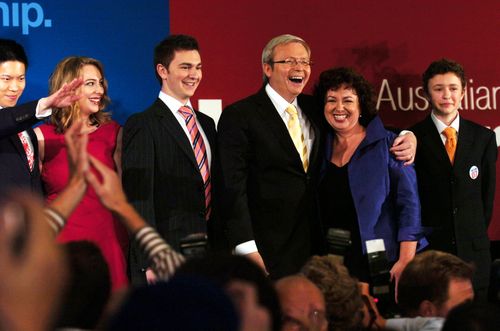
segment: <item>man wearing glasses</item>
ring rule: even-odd
[[[317,215],[314,184],[316,180],[320,150],[319,145],[320,139],[319,118],[313,112],[313,101],[311,97],[301,94],[311,75],[310,48],[303,39],[290,35],[282,35],[271,39],[262,52],[262,66],[264,74],[264,85],[256,94],[228,106],[223,112],[218,126],[221,161],[227,190],[224,199],[228,234],[237,254],[243,254],[253,259],[274,278],[296,273],[310,256],[320,252],[321,230]]]
[[[246,255],[257,263],[275,279],[298,272],[310,256],[323,253],[324,241],[317,208],[316,186],[322,157],[320,120],[321,112],[315,111],[313,97],[302,94],[311,74],[311,50],[307,43],[299,37],[287,34],[278,36],[269,41],[262,52],[262,65],[264,77],[264,85],[257,93],[226,107],[221,116],[218,126],[218,136],[220,156],[226,189],[223,199],[228,238],[235,248],[236,254]],[[415,153],[415,139],[411,137],[413,144],[409,150],[407,139],[397,141],[398,159],[412,160]]]

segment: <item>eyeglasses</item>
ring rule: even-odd
[[[290,58],[286,58],[288,59],[277,61],[270,61],[270,64],[284,64],[291,67],[297,66],[299,64],[303,66],[308,67],[313,65],[313,62],[310,60],[300,59]]]
[[[288,315],[283,315],[283,330],[290,331],[318,331],[323,329],[328,323],[327,318],[326,320],[325,312],[317,310],[314,310],[309,313],[308,318],[309,325],[305,325],[299,320],[295,318]]]

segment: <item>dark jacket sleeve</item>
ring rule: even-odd
[[[22,105],[0,109],[0,139],[5,138],[23,131],[31,127],[40,120],[35,117],[38,101],[34,101]]]

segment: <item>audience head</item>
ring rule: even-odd
[[[33,196],[28,192],[12,192],[12,194],[4,194],[0,196],[0,321],[0,330],[50,330],[59,311],[62,295],[67,281],[67,268],[64,257],[64,252],[54,240],[54,232],[46,220],[41,201]]]
[[[500,308],[497,306],[485,303],[473,301],[467,301],[457,306],[450,311],[443,326],[442,331],[487,331],[500,330]]]
[[[328,322],[325,316],[325,301],[322,293],[315,284],[303,276],[288,276],[277,281],[275,285],[281,305],[283,316],[283,331],[294,330],[305,330],[318,331],[316,330],[326,331],[328,327]]]
[[[187,35],[170,35],[156,46],[154,53],[154,63],[156,76],[159,82],[162,87],[162,91],[173,97],[177,100],[185,104],[189,98],[193,96],[202,78],[202,66],[198,43],[196,39]]]
[[[268,310],[272,320],[272,330],[281,330],[281,311],[278,297],[275,289],[270,281],[265,275],[260,267],[245,257],[236,255],[211,255],[203,258],[193,258],[188,260],[176,270],[176,275],[183,276],[193,275],[207,278],[221,287],[227,289],[233,281],[243,281],[255,287],[257,296],[258,304]]]
[[[172,330],[195,331],[201,330],[214,331],[225,330],[230,331],[239,329],[239,320],[234,306],[227,294],[218,286],[205,277],[187,276],[175,276],[167,282],[161,282],[148,286],[134,289],[121,308],[111,321],[108,330],[124,331],[129,330]]]
[[[11,107],[16,105],[24,90],[26,82],[25,79],[26,72],[28,65],[28,60],[23,47],[14,40],[6,39],[0,39],[0,107]]]
[[[474,295],[472,285],[473,267],[459,258],[451,254],[434,250],[430,250],[419,254],[407,265],[402,274],[398,286],[398,303],[404,314],[410,317],[420,316],[427,317],[446,317],[450,309],[465,301],[473,299]]]
[[[358,281],[350,276],[346,267],[337,259],[331,255],[326,256],[313,256],[305,265],[300,272],[316,285],[322,292],[324,296],[326,304],[326,314],[329,325],[329,330],[359,330],[363,319],[363,303],[359,286]]]
[[[95,329],[97,325],[111,294],[111,283],[107,264],[100,250],[94,243],[87,241],[76,241],[63,244],[67,254],[70,274],[68,287],[63,298],[62,309],[57,326],[86,329]]]
[[[371,84],[361,75],[351,68],[341,67],[328,69],[322,72],[316,85],[314,91],[314,95],[319,108],[324,110],[325,116],[329,124],[334,128],[333,119],[331,113],[334,111],[345,110],[349,113],[348,117],[352,117],[351,121],[358,120],[360,124],[366,127],[376,114],[377,112],[373,99],[373,90]],[[343,99],[344,101],[341,106],[338,99]]]
[[[269,83],[274,90],[282,97],[289,102],[292,102],[302,91],[309,79],[311,71],[311,51],[309,46],[302,38],[288,34],[284,34],[276,37],[270,40],[263,50],[262,57],[262,62],[264,83]]]
[[[110,114],[103,111],[110,102],[108,95],[108,87],[104,72],[104,68],[101,62],[93,58],[78,56],[72,56],[64,59],[58,63],[49,80],[50,93],[53,93],[61,88],[65,84],[70,82],[79,77],[83,77],[83,84],[79,89],[78,94],[81,94],[81,98],[68,107],[62,108],[53,108],[51,121],[56,127],[58,133],[64,133],[76,119],[88,119],[88,124],[97,126],[106,122],[110,119]]]

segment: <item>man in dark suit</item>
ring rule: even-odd
[[[160,43],[155,49],[154,61],[157,75],[161,88],[158,99],[147,109],[130,117],[124,127],[123,144],[123,182],[124,188],[131,203],[147,221],[150,225],[154,227],[174,249],[179,250],[180,239],[194,233],[206,233],[215,221],[216,213],[214,200],[216,187],[216,134],[214,121],[209,117],[193,109],[190,99],[194,94],[202,78],[201,61],[197,42],[193,37],[182,35],[171,35]],[[137,247],[131,247],[129,263],[132,283],[140,284],[154,279],[154,275],[148,267],[148,263]],[[216,236],[209,233],[211,240],[217,241]]]
[[[243,254],[255,261],[275,279],[297,272],[311,255],[323,252],[323,235],[318,217],[316,189],[320,159],[323,150],[320,146],[322,139],[322,111],[315,111],[312,97],[301,93],[311,74],[311,51],[304,39],[291,35],[282,35],[272,39],[264,48],[262,56],[262,65],[264,76],[264,86],[255,94],[231,105],[224,109],[218,125],[219,149],[225,188],[225,194],[223,203],[227,227],[227,235],[237,254]],[[398,158],[407,161],[413,161],[414,139],[412,134],[410,139],[406,136],[397,138],[392,150]]]
[[[312,97],[301,94],[310,76],[310,48],[303,39],[291,35],[282,35],[271,40],[264,49],[262,59],[265,84],[256,94],[235,103],[224,109],[218,125],[220,154],[226,192],[224,200],[228,233],[231,244],[236,247],[236,253],[247,255],[269,272],[272,278],[277,278],[297,272],[310,255],[321,252],[322,235],[316,208],[315,191],[321,139],[320,120],[314,112]],[[288,123],[292,116],[285,111],[291,103],[296,110],[302,133],[300,151],[296,147],[287,128]]]
[[[485,298],[490,276],[490,257],[487,230],[492,214],[494,198],[497,149],[495,133],[487,128],[460,117],[458,109],[465,92],[466,80],[463,68],[460,64],[446,59],[442,59],[431,64],[423,75],[423,86],[432,107],[431,114],[411,128],[419,141],[415,163],[418,180],[422,212],[422,226],[429,227],[432,232],[427,236],[430,249],[440,250],[454,254],[468,262],[473,262],[476,267],[474,282],[476,297]]]
[[[76,89],[81,85],[81,80],[76,80],[66,85],[49,97],[43,98],[36,102],[31,102],[20,106],[16,105],[24,90],[26,84],[25,75],[28,64],[27,56],[22,46],[13,40],[5,39],[0,39],[0,177],[0,192],[5,192],[11,189],[27,189],[39,194],[42,193],[38,160],[38,147],[36,137],[31,127],[41,119],[51,114],[50,106],[67,106],[79,98],[74,95]]]

